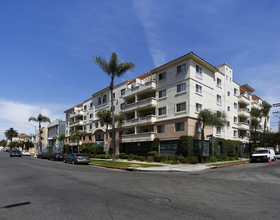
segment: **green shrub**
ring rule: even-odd
[[[95,155],[95,158],[104,159],[106,159],[106,154],[102,154],[98,155]],[[112,159],[112,155],[108,154],[107,157],[107,159]]]
[[[116,155],[115,158],[118,159],[119,159],[119,155]]]
[[[178,160],[168,160],[167,163],[170,164],[180,164],[180,161]]]
[[[212,156],[207,156],[205,160],[205,162],[210,163],[213,161],[212,158]],[[214,158],[214,162],[217,162],[217,158],[215,156]]]
[[[239,160],[239,157],[237,156],[234,157],[235,160]]]
[[[125,153],[120,153],[119,156],[120,159],[126,159],[128,158],[123,158],[127,156],[127,157],[129,156]]]
[[[193,157],[189,157],[191,158],[190,163],[193,164],[197,164],[198,162],[198,157],[192,156]]]
[[[155,154],[154,157],[154,161],[156,162],[160,162],[161,155],[159,154]]]
[[[217,159],[219,161],[228,161],[229,159],[227,156],[223,155],[219,155]]]
[[[146,157],[142,156],[140,156],[139,155],[138,160],[143,161],[147,160],[146,159]]]
[[[181,158],[181,163],[183,164],[187,164],[188,163],[188,159],[184,157]]]
[[[168,160],[168,155],[166,154],[161,154],[160,157],[160,162],[162,162]]]
[[[235,160],[235,157],[230,157],[228,158],[230,162],[231,161]]]
[[[160,143],[160,140],[158,138],[154,138],[153,142],[151,146],[151,150],[154,151],[158,152],[158,148]]]
[[[148,156],[146,159],[147,162],[154,162],[154,157],[152,156]]]
[[[157,154],[159,153],[157,151],[151,151],[147,153],[147,156],[155,156],[153,155]]]
[[[249,158],[249,155],[247,154],[242,154],[242,158]]]

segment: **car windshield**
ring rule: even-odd
[[[260,154],[269,153],[269,150],[258,150],[253,153],[257,154]]]

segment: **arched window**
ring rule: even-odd
[[[99,97],[98,100],[98,105],[102,104],[101,103],[101,97]]]
[[[103,95],[103,103],[106,103],[107,101],[107,95],[105,95],[107,94]]]

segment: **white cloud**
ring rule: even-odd
[[[166,63],[166,54],[163,47],[161,42],[160,35],[161,32],[158,23],[155,21],[154,10],[156,7],[153,3],[152,1],[143,0],[141,1],[135,0],[133,3],[137,16],[140,21],[142,26],[143,26],[145,35],[148,42],[149,50],[151,55],[153,59],[154,65],[157,67],[165,63]]]
[[[56,104],[47,103],[41,104],[42,103],[34,104],[24,103],[16,101],[10,100],[0,100],[0,140],[6,139],[4,132],[11,127],[18,131],[20,133],[24,133],[28,134],[33,133],[34,135],[36,125],[38,131],[38,123],[34,122],[28,122],[29,117],[37,117],[40,113],[45,116],[49,117],[51,121],[56,119],[60,119],[65,120],[65,116],[63,112],[70,107]],[[49,123],[43,123],[42,126],[47,126]],[[32,125],[28,125],[28,123],[31,124]]]

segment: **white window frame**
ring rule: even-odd
[[[175,123],[175,130],[176,132],[180,131],[184,131],[185,130],[184,127],[184,122],[179,122],[181,123]],[[177,129],[178,128],[180,129]]]
[[[186,111],[186,102],[182,102],[184,103],[180,103],[176,104],[176,112],[179,113],[177,112],[182,112]]]
[[[202,67],[201,67],[198,65],[196,65],[196,73],[202,75]]]
[[[200,112],[202,109],[202,104],[198,103],[196,103],[196,112]]]
[[[221,134],[221,128],[220,127],[216,127],[216,134],[219,135]]]
[[[201,94],[202,94],[202,86],[197,84],[196,85],[196,93]]]
[[[217,86],[221,87],[222,85],[222,80],[219,78],[217,78]]]
[[[158,108],[158,114],[159,116],[166,115],[166,107],[160,107],[162,108]]]
[[[222,103],[221,96],[217,94],[217,103]]]
[[[177,74],[181,73],[186,71],[186,65],[184,62],[184,64],[177,66]]]
[[[161,125],[157,126],[157,133],[165,133],[165,126],[164,125]]]
[[[186,90],[186,83],[182,83],[182,84],[177,85],[177,93],[185,92]]]
[[[159,93],[159,98],[160,98],[166,97],[166,89],[162,89],[164,90],[160,90]]]
[[[201,132],[201,123],[197,122],[196,121],[195,128],[195,132]]]
[[[167,78],[166,72],[163,72],[159,74],[159,81],[163,80]]]

